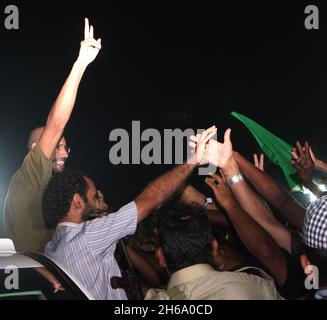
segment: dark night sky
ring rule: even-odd
[[[51,106],[77,56],[83,33],[83,17],[88,16],[95,28],[96,37],[101,37],[103,48],[95,62],[89,67],[83,79],[73,114],[64,135],[74,151],[67,165],[77,167],[88,173],[104,191],[108,202],[117,207],[131,200],[154,178],[169,168],[168,166],[114,166],[109,163],[109,132],[117,127],[130,130],[132,120],[140,120],[143,128],[204,128],[216,123],[221,137],[226,128],[232,127],[234,146],[248,157],[258,149],[253,138],[241,124],[229,116],[230,111],[237,111],[252,118],[288,142],[307,139],[318,148],[321,157],[327,157],[324,141],[326,134],[325,106],[326,102],[327,46],[327,10],[318,1],[259,1],[255,2],[215,1],[215,6],[201,3],[186,6],[148,5],[130,6],[126,3],[93,0],[87,6],[74,1],[13,1],[9,3],[0,0],[0,81],[1,89],[0,122],[0,203],[1,207],[11,176],[20,165],[26,152],[25,145],[28,134],[31,129],[44,123]],[[20,30],[9,31],[4,28],[4,7],[9,4],[16,4],[20,10]],[[309,4],[317,4],[320,10],[320,29],[308,31],[304,26],[304,7]],[[194,181],[203,192],[207,190],[199,178],[193,177]],[[267,170],[274,174],[280,174],[270,165]]]

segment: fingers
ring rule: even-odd
[[[298,160],[299,157],[297,152],[295,148],[293,148],[291,152],[291,154],[294,160]]]
[[[215,136],[217,132],[217,128],[215,128],[215,130],[208,134],[204,140],[203,142],[206,144],[210,139],[211,141],[211,138]]]
[[[102,46],[101,47],[101,42],[94,40],[96,39],[91,38],[89,39],[88,39],[82,42],[83,45],[90,46],[94,47],[100,50]]]
[[[94,37],[94,27],[89,25],[89,21],[88,18],[85,18],[84,36],[84,40],[86,40],[93,39]],[[98,46],[101,46],[101,39],[99,39],[98,42]]]
[[[303,152],[303,148],[298,140],[296,143],[297,152],[299,156],[299,157],[303,157],[304,153]]]
[[[261,154],[260,157],[259,167],[263,172],[264,170],[264,154]]]
[[[312,160],[315,161],[316,159],[316,157],[310,145],[309,148],[309,149]]]
[[[253,155],[254,159],[254,163],[257,168],[259,167],[259,162],[257,154],[255,154]]]
[[[231,129],[227,129],[224,136],[224,143],[227,142],[231,142],[231,137],[230,139],[231,135]]]
[[[196,143],[191,141],[190,140],[189,145],[191,148],[195,148],[196,147]]]
[[[311,159],[310,152],[310,147],[308,143],[309,142],[305,142],[305,156],[307,160],[310,160]]]
[[[210,173],[209,175],[214,179],[218,181],[218,183],[220,179],[221,181],[221,177],[218,175],[214,173]]]
[[[202,143],[203,141],[207,142],[208,141],[216,134],[217,130],[216,126],[213,126],[203,132],[201,135],[200,139],[199,139],[198,143]]]
[[[264,154],[262,153],[260,157],[260,163],[263,164],[264,164]]]
[[[189,140],[195,143],[197,143],[198,142],[201,135],[199,133],[197,136],[191,135],[193,136],[190,136]]]
[[[253,155],[254,159],[254,163],[255,167],[263,171],[264,171],[264,155],[263,152],[260,156],[260,161],[257,154],[255,154]]]
[[[198,134],[195,136],[193,135],[189,137],[190,141],[189,145],[193,147],[194,146],[199,143],[206,142],[207,142],[216,134],[217,130],[218,129],[214,126],[211,127],[203,132],[201,133],[203,134]]]
[[[215,181],[219,184],[223,184],[225,181],[224,182],[225,177],[223,178],[220,176],[216,174],[212,173],[210,173],[210,176],[214,179],[214,183]]]
[[[224,183],[227,183],[227,179],[222,170],[220,169],[219,169],[222,180]]]
[[[90,37],[89,34],[90,34],[89,29],[89,22],[88,18],[85,18],[85,22],[84,33],[84,40],[90,39],[88,38]]]
[[[210,173],[210,176],[212,177],[207,177],[205,180],[205,181],[213,190],[218,188],[218,187],[223,185],[226,181],[226,180],[225,176],[222,177],[214,173]]]
[[[206,177],[205,182],[213,191],[217,186],[215,182],[215,179],[211,178],[207,178]]]

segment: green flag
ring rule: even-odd
[[[241,121],[249,130],[253,135],[258,143],[263,152],[270,161],[276,165],[280,166],[284,174],[288,184],[291,190],[298,189],[300,187],[298,182],[296,179],[296,171],[293,167],[291,163],[291,156],[292,146],[287,143],[281,139],[274,135],[263,127],[245,116],[235,112],[232,112],[231,115]]]

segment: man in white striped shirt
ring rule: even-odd
[[[204,164],[205,160],[204,152],[206,144],[216,133],[216,127],[211,127],[199,137],[193,139],[194,152],[190,162],[176,167],[155,180],[133,201],[116,212],[95,220],[87,221],[87,214],[97,208],[97,190],[92,180],[75,169],[66,169],[60,173],[54,174],[44,192],[42,202],[42,208],[46,225],[49,228],[58,227],[53,239],[46,245],[45,254],[65,267],[82,282],[95,298],[103,300],[108,299],[113,300],[128,299],[123,289],[112,289],[110,282],[111,277],[120,277],[121,275],[118,265],[114,257],[117,242],[124,237],[135,232],[137,223],[141,221],[175,192],[198,165]]]

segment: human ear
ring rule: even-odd
[[[72,200],[72,205],[77,209],[82,209],[85,205],[85,203],[81,196],[77,193],[75,193]]]

